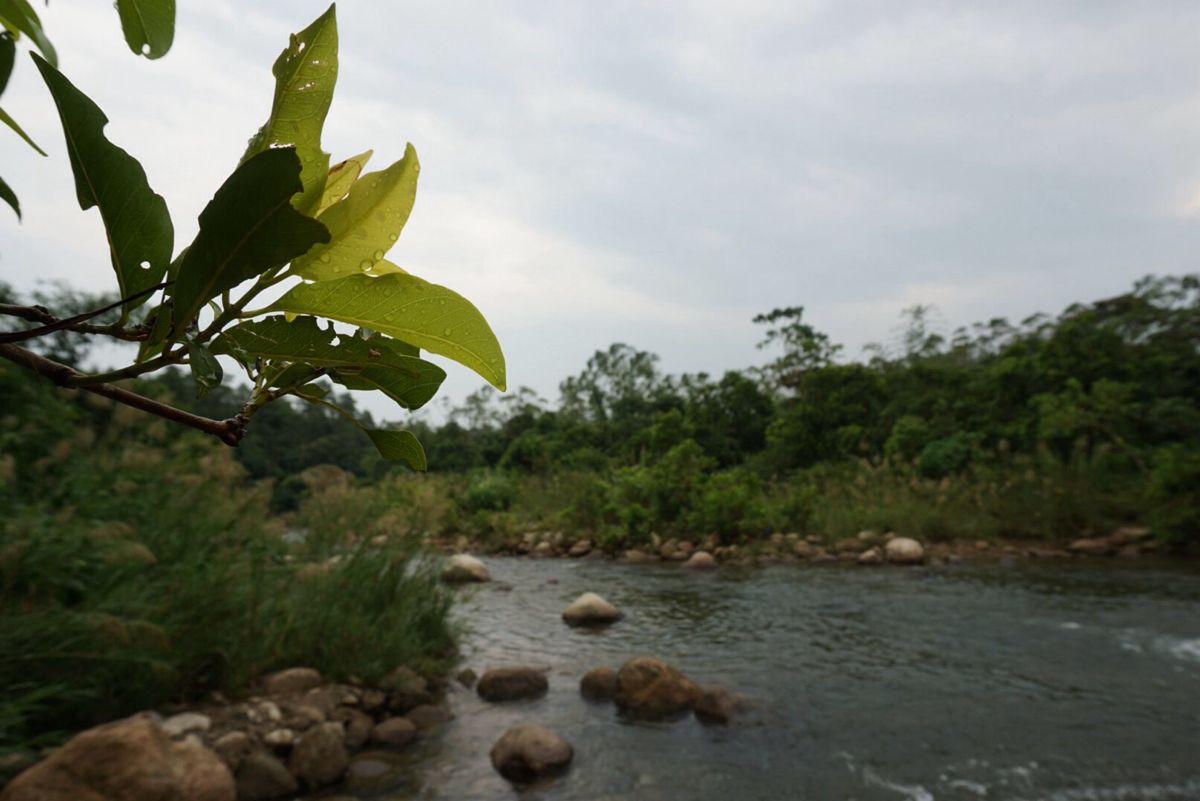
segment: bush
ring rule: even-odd
[[[492,511],[507,511],[512,506],[517,490],[514,480],[504,473],[488,472],[475,475],[459,500],[457,505],[466,512]]]

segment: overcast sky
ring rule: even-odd
[[[1015,318],[1121,292],[1142,274],[1196,271],[1200,240],[1200,4],[1193,2],[904,2],[485,2],[345,0],[338,7],[341,47],[340,80],[323,141],[336,160],[374,147],[376,170],[399,158],[411,140],[423,166],[415,210],[390,259],[473,300],[490,320],[507,354],[510,386],[529,385],[553,401],[561,378],[579,371],[592,351],[619,340],[658,354],[667,372],[719,372],[762,362],[753,315],[776,306],[804,305],[808,319],[855,355],[864,344],[891,338],[903,307],[935,303],[947,329],[996,316]],[[327,7],[313,0],[181,0],[175,46],[164,59],[152,63],[128,53],[110,2],[54,3],[42,13],[65,73],[108,113],[108,136],[140,159],[175,217],[177,249],[192,238],[198,214],[268,113],[273,86],[270,65],[288,38]],[[0,208],[0,278],[26,290],[39,280],[60,280],[95,291],[115,288],[97,212],[78,212],[58,120],[35,71],[24,55],[2,104],[51,155],[43,160],[0,129],[0,173],[23,200],[24,223]],[[456,400],[483,383],[465,368],[450,367],[445,391]],[[369,406],[384,417],[399,418],[382,400]]]

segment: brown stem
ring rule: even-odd
[[[215,437],[231,447],[237,445],[244,436],[247,418],[241,415],[218,421],[193,414],[110,384],[80,386],[78,382],[86,377],[69,366],[50,360],[24,348],[9,344],[0,344],[0,357],[31,371],[62,387],[78,388],[182,425],[193,428]]]

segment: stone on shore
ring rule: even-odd
[[[691,569],[711,569],[717,567],[717,563],[714,557],[706,551],[698,550],[693,553],[682,566]]]
[[[519,783],[529,782],[542,777],[560,773],[568,767],[573,757],[573,748],[559,735],[545,727],[527,724],[514,727],[506,732],[495,744],[489,753],[493,767],[509,781]]]
[[[649,717],[665,717],[683,713],[691,709],[702,695],[702,689],[682,672],[660,660],[648,657],[636,657],[623,664],[617,675],[617,692],[615,698],[617,704],[628,712]]]
[[[887,562],[894,564],[922,564],[925,560],[925,554],[923,546],[915,540],[907,537],[893,537],[886,542],[884,552]]]
[[[388,701],[389,707],[392,711],[402,714],[417,706],[431,702],[434,698],[426,679],[419,674],[409,668],[402,666],[396,668],[385,677],[380,683],[380,688],[388,692]]]
[[[615,697],[617,690],[617,672],[611,668],[601,667],[590,671],[583,676],[580,683],[580,691],[583,697],[590,701],[603,702],[611,701]]]
[[[371,730],[370,739],[373,743],[391,746],[405,746],[417,738],[417,727],[410,721],[403,717],[394,717],[378,724]]]
[[[546,693],[548,688],[548,681],[543,671],[530,667],[516,667],[512,668],[502,668],[486,671],[479,680],[476,689],[480,697],[490,702],[500,702],[538,697]]]
[[[264,691],[269,695],[287,695],[303,693],[321,685],[322,678],[319,672],[314,669],[305,667],[295,667],[274,672],[263,678]]]
[[[1072,553],[1087,555],[1110,555],[1116,551],[1113,545],[1109,540],[1098,538],[1082,538],[1074,541],[1068,546],[1068,550]]]
[[[409,711],[405,717],[415,726],[418,731],[423,731],[448,722],[454,718],[447,708],[439,705],[423,704]]]
[[[857,558],[858,565],[874,565],[883,563],[883,555],[878,547],[872,547],[860,554]]]
[[[185,712],[167,718],[161,724],[162,730],[169,736],[176,739],[183,738],[186,734],[207,732],[211,726],[212,720],[206,715],[194,712]]]
[[[45,759],[26,770],[9,783],[0,796],[5,801],[164,801],[235,801],[236,793],[233,776],[223,762],[211,751],[195,743],[173,741],[150,716],[140,715],[87,730],[77,735]]]
[[[581,626],[602,625],[611,623],[621,619],[622,614],[616,607],[600,596],[594,593],[588,592],[581,595],[567,607],[562,616],[563,620],[570,626]]]
[[[579,558],[585,556],[592,551],[593,546],[590,540],[585,539],[577,541],[568,552],[568,556],[572,558]]]
[[[344,745],[342,724],[331,722],[317,725],[307,731],[296,741],[289,758],[289,770],[309,789],[317,789],[333,783],[339,779],[346,769],[349,757]]]
[[[241,762],[235,776],[238,801],[268,801],[292,796],[300,790],[297,780],[279,760],[266,752],[256,751],[245,757]]]
[[[459,583],[486,582],[490,580],[490,574],[486,566],[481,560],[468,554],[455,554],[448,559],[441,576],[442,580],[449,583]]]

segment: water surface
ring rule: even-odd
[[[681,571],[677,566],[629,566],[600,561],[488,559],[495,582],[472,591],[458,612],[469,625],[462,664],[480,672],[493,666],[532,665],[549,669],[550,692],[539,700],[491,706],[461,688],[450,694],[456,720],[403,755],[406,779],[378,799],[714,799],[1011,800],[1120,801],[1200,799],[1200,572],[1195,565],[1157,565],[1111,561],[952,566],[910,569],[781,566],[764,570]],[[588,704],[578,694],[578,680],[590,667],[613,666],[641,653],[666,659],[702,683],[733,688],[756,706],[739,726],[710,728],[693,719],[651,724],[624,720],[612,706]],[[486,753],[504,730],[525,721],[553,727],[576,747],[576,760],[566,777],[516,791],[492,771]],[[596,590],[624,610],[627,619],[599,633],[569,629],[559,620],[562,609],[580,592]]]

